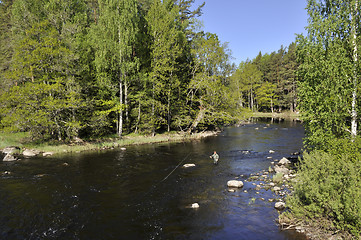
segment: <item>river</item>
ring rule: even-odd
[[[120,149],[24,159],[14,162],[0,162],[0,172],[10,171],[10,174],[2,174],[0,178],[0,239],[196,239],[305,239],[303,235],[290,231],[280,231],[275,221],[278,215],[273,203],[266,200],[275,197],[273,191],[261,189],[258,194],[251,181],[246,181],[243,188],[234,192],[227,192],[227,181],[237,178],[244,181],[253,173],[268,169],[274,159],[280,159],[301,150],[304,130],[300,123],[292,121],[283,121],[271,124],[266,122],[260,121],[243,126],[226,128],[217,136],[181,143],[170,143],[129,146],[124,152]],[[220,157],[219,164],[215,167],[209,157],[215,149]],[[194,163],[197,167],[189,168],[182,168],[184,163]],[[189,207],[193,203],[198,203],[200,207],[196,210]],[[271,155],[268,150],[275,150]]]

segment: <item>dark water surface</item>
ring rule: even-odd
[[[249,175],[268,168],[273,160],[268,158],[279,159],[301,149],[304,132],[303,127],[297,122],[285,121],[268,125],[262,122],[235,128],[227,128],[218,136],[185,143],[154,144],[128,147],[126,151],[116,150],[83,153],[42,158],[26,159],[12,163],[0,163],[0,172],[10,171],[11,175],[1,175],[0,180],[0,239],[7,239],[236,239],[305,239],[302,235],[292,232],[281,232],[275,222],[278,215],[273,206],[267,199],[275,197],[271,191],[261,190],[258,195],[251,182],[245,182],[244,188],[233,193],[227,191],[226,182],[237,177],[241,180],[247,179]],[[215,149],[220,154],[220,163],[215,167],[209,157]],[[195,168],[176,168],[180,162],[197,164]],[[200,209],[190,209],[190,205],[195,202],[199,203]],[[241,150],[250,150],[250,155]],[[273,154],[268,153],[270,149],[275,150]]]

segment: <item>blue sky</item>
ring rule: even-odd
[[[209,32],[217,34],[222,42],[228,42],[234,58],[233,60],[237,65],[242,61],[246,61],[248,57],[251,60],[257,56],[260,50],[264,54],[279,50],[282,44],[285,48],[296,39],[296,34],[302,33],[306,34],[305,28],[307,24],[308,15],[305,9],[307,2],[306,0],[196,0],[194,6],[198,6],[203,2],[207,2],[203,9],[203,15],[199,18],[204,24],[203,30]]]

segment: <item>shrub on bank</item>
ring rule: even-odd
[[[347,231],[355,236],[360,237],[361,231],[361,156],[360,152],[361,144],[359,139],[353,143],[348,140],[334,140],[329,143],[329,150],[325,151],[315,151],[304,154],[304,159],[300,162],[299,179],[295,186],[295,190],[293,196],[289,197],[288,204],[293,214],[299,218],[305,217],[314,219],[319,218],[325,218],[331,221],[335,228]]]

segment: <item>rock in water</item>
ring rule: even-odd
[[[33,150],[25,149],[22,154],[27,157],[30,157],[35,156],[39,153]]]
[[[241,181],[235,180],[231,180],[227,182],[227,186],[230,187],[234,187],[239,188],[243,187],[243,182]]]
[[[280,210],[284,210],[286,206],[284,202],[276,202],[275,205],[275,209]]]
[[[199,208],[199,204],[197,203],[193,203],[191,206],[191,208]]]
[[[278,165],[286,165],[291,163],[287,158],[283,157],[279,162]]]
[[[16,161],[17,159],[10,153],[6,154],[6,155],[3,160],[4,161]]]
[[[20,148],[18,147],[7,147],[3,149],[3,153],[7,154],[11,153],[10,154],[16,153],[20,153]]]
[[[193,164],[185,164],[182,166],[186,168],[191,167],[195,167],[197,165]]]
[[[55,153],[51,152],[44,152],[43,154],[44,158],[46,156],[51,156]]]

